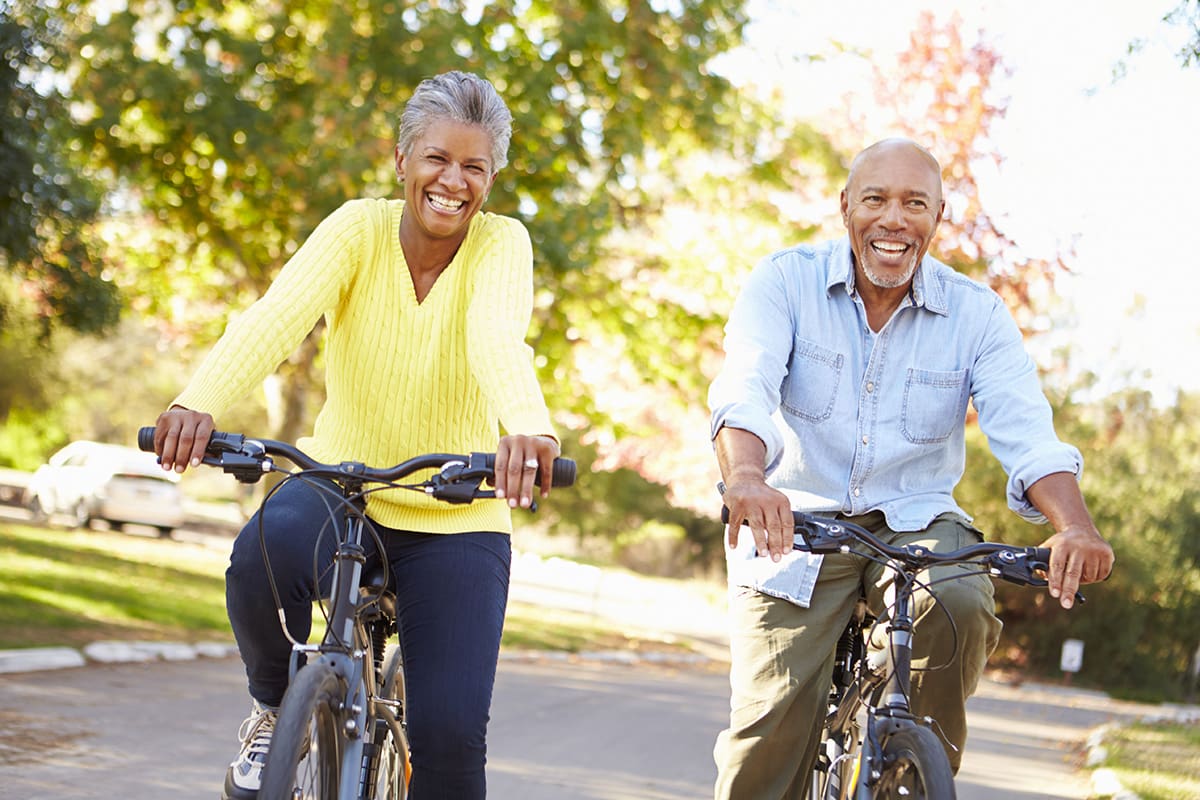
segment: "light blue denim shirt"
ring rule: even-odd
[[[946,511],[971,519],[955,502],[952,492],[965,471],[965,414],[971,400],[992,451],[1008,474],[1007,505],[1032,523],[1045,520],[1025,495],[1027,486],[1054,472],[1082,473],[1082,457],[1077,449],[1058,440],[1033,361],[1025,351],[1019,330],[998,294],[927,255],[916,272],[910,294],[879,333],[872,333],[856,287],[849,242],[846,238],[815,246],[798,246],[772,254],[756,266],[737,299],[725,330],[726,361],[709,392],[712,437],[725,425],[751,431],[766,443],[768,483],[789,495],[794,509],[861,514],[880,509],[893,530],[920,530]]]

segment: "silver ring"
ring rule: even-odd
[[[525,461],[523,466],[527,470],[534,470],[538,468],[539,464],[538,460],[535,458],[530,458]]]

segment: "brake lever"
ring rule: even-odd
[[[808,519],[803,522],[795,525],[794,529],[804,540],[806,547],[795,545],[793,549],[803,549],[816,554],[830,554],[848,551],[850,545],[855,541],[853,536],[847,528],[834,520],[827,521],[812,519]]]
[[[221,469],[241,483],[248,484],[257,483],[263,475],[274,470],[274,460],[267,454],[263,445],[255,440],[247,440],[239,436],[236,442],[213,438],[210,442],[201,463]]]
[[[1049,571],[1049,565],[1046,560],[1032,556],[1029,552],[1017,552],[1005,550],[987,556],[984,562],[987,566],[989,574],[993,577],[1001,578],[1017,585],[1037,587],[1046,587],[1049,581],[1043,575]],[[1075,601],[1081,605],[1086,602],[1086,598],[1078,589],[1075,593]]]
[[[451,504],[467,504],[477,499],[495,496],[493,491],[480,489],[481,484],[493,473],[473,454],[467,461],[455,460],[445,463],[439,471],[428,479],[424,488],[427,495]]]

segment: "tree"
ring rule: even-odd
[[[947,211],[934,244],[936,255],[960,271],[985,281],[1003,297],[1026,334],[1044,327],[1044,304],[1052,295],[1055,276],[1067,270],[1068,252],[1048,258],[1029,258],[982,204],[976,175],[981,169],[998,167],[1004,160],[991,137],[992,125],[1004,116],[1007,102],[1000,89],[1007,70],[1002,57],[979,32],[973,39],[964,34],[961,18],[956,14],[940,25],[931,12],[922,12],[910,37],[910,46],[898,56],[895,66],[875,63],[876,84],[874,113],[887,116],[889,127],[928,145],[941,162]]]
[[[132,0],[119,13],[75,16],[71,22],[78,59],[72,74],[86,135],[80,140],[93,162],[104,166],[144,241],[123,265],[126,279],[140,282],[153,272],[173,288],[153,290],[145,309],[166,315],[178,331],[195,323],[158,303],[178,290],[205,303],[245,304],[255,297],[321,218],[346,199],[363,194],[390,195],[394,184],[390,156],[398,110],[419,79],[451,67],[474,71],[492,79],[516,116],[511,162],[493,189],[489,209],[521,218],[530,229],[538,259],[537,350],[545,360],[554,406],[588,414],[589,399],[574,391],[570,322],[555,302],[567,276],[595,269],[602,239],[616,221],[640,213],[649,195],[637,172],[643,158],[653,155],[667,163],[686,143],[714,135],[733,100],[728,84],[705,71],[708,58],[739,41],[744,16],[736,0],[687,0],[660,11],[644,2],[612,3],[536,0],[518,5],[371,0],[350,6],[321,0],[290,3]],[[317,349],[314,337],[292,359],[279,437],[294,437],[313,402]],[[145,231],[160,229],[168,234],[145,243]]]
[[[1190,32],[1190,39],[1181,49],[1179,55],[1185,66],[1200,65],[1200,0],[1181,0],[1180,4],[1164,18],[1166,22],[1184,27]]]
[[[744,91],[730,135],[715,145],[681,155],[675,167],[685,180],[659,175],[661,202],[622,223],[607,240],[606,269],[568,275],[558,302],[572,322],[576,362],[587,366],[578,376],[596,410],[593,416],[620,421],[614,426],[590,425],[582,435],[583,443],[599,445],[595,464],[601,469],[626,468],[666,487],[671,502],[713,521],[720,504],[714,487],[719,477],[708,433],[707,389],[721,365],[724,323],[744,277],[760,257],[813,236],[817,229],[794,202],[799,192],[828,193],[840,168],[839,153],[812,124],[777,119],[777,100]],[[682,526],[698,541],[705,555],[721,559],[720,534],[710,527]]]
[[[121,311],[118,296],[103,267],[102,249],[92,227],[98,207],[98,190],[81,174],[71,160],[68,144],[73,132],[66,104],[53,79],[65,67],[58,47],[61,32],[56,20],[41,5],[5,0],[0,3],[0,231],[0,266],[19,277],[37,301],[44,335],[53,321],[84,332],[99,332],[114,325]],[[4,320],[5,307],[0,305],[0,322]],[[0,408],[0,420],[6,416],[7,408]]]
[[[1083,406],[1067,399],[1087,385],[1074,387],[1054,400],[1056,422],[1062,438],[1075,444],[1087,455],[1081,485],[1097,527],[1114,548],[1116,564],[1109,580],[1081,588],[1088,602],[1065,612],[1045,592],[997,584],[997,601],[1005,626],[1004,642],[995,662],[1050,676],[1057,675],[1063,639],[1074,638],[1086,642],[1085,658],[1078,680],[1113,691],[1159,699],[1180,697],[1200,634],[1200,490],[1189,477],[1200,472],[1200,426],[1195,422],[1200,397],[1180,393],[1173,408],[1155,408],[1147,392],[1134,389]],[[1004,501],[1005,475],[988,451],[979,429],[973,429],[968,448],[967,473],[973,477],[959,486],[958,502],[973,513],[977,524],[991,539],[1037,546],[1051,534],[1049,527],[1026,524],[1008,510]]]

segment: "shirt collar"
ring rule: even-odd
[[[926,309],[945,317],[948,311],[944,286],[937,273],[940,262],[926,254],[915,272],[909,295],[913,306]],[[838,285],[842,285],[847,295],[854,297],[856,293],[856,279],[849,237],[843,237],[834,247],[827,278],[826,293],[831,293]]]

